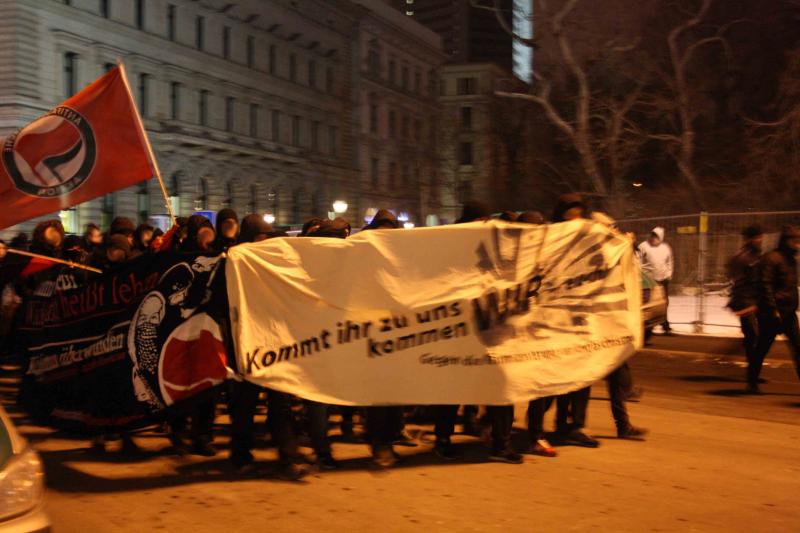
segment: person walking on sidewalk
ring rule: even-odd
[[[665,297],[667,306],[669,305],[669,284],[673,275],[674,266],[673,253],[670,245],[665,242],[665,230],[661,227],[654,227],[648,240],[641,243],[638,248],[640,256],[642,270],[649,275],[664,288]],[[668,319],[666,318],[662,325],[665,335],[671,335],[671,328]]]
[[[778,247],[763,256],[759,270],[760,276],[759,290],[758,323],[761,329],[754,357],[748,366],[748,379],[747,392],[760,394],[758,383],[763,362],[778,334],[783,333],[787,338],[799,378],[800,376],[800,332],[797,315],[798,305],[798,279],[796,254],[800,248],[800,230],[789,225],[782,229]]]
[[[763,232],[759,226],[749,226],[742,231],[744,243],[740,251],[729,260],[726,266],[727,275],[732,284],[731,295],[728,306],[735,315],[739,317],[744,340],[743,341],[748,367],[755,365],[759,334],[758,310],[759,292],[759,267],[762,255]]]

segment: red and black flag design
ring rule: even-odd
[[[1,229],[35,217],[55,212],[154,177],[154,163],[150,157],[145,134],[127,83],[122,66],[118,66],[69,99],[8,137],[3,143],[0,170],[0,224]]]

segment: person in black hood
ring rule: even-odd
[[[187,232],[186,237],[181,246],[181,251],[192,252],[207,252],[211,250],[212,243],[214,242],[216,235],[214,227],[208,218],[196,214],[189,217],[187,224]]]
[[[238,242],[243,243],[259,242],[269,238],[275,233],[273,227],[260,216],[256,214],[249,214],[242,219]]]
[[[384,209],[377,210],[377,212],[369,223],[362,230],[391,229],[395,229],[400,228],[400,224],[396,216],[391,211]]]
[[[463,204],[461,217],[454,223],[465,223],[477,221],[487,220],[491,218],[491,211],[488,205],[483,202],[476,200],[468,200]]]
[[[254,458],[251,451],[254,446],[255,434],[254,419],[258,402],[258,398],[261,388],[246,381],[239,382],[231,380],[228,388],[229,413],[231,420],[230,460],[239,472],[244,473],[253,468]],[[309,473],[299,447],[293,424],[293,416],[291,398],[288,394],[271,389],[266,389],[269,415],[267,420],[272,438],[277,445],[279,453],[280,475],[285,479],[296,480]],[[243,217],[239,237],[239,244],[258,242],[270,238],[270,234],[274,233],[272,227],[256,214],[251,214]]]
[[[727,275],[732,284],[731,295],[728,306],[740,320],[746,357],[749,366],[754,364],[759,332],[758,317],[759,281],[759,268],[762,252],[763,232],[759,226],[749,226],[743,230],[742,235],[744,244],[738,253],[731,258],[726,265]]]
[[[30,245],[28,235],[23,232],[19,232],[16,236],[12,238],[9,244],[10,247],[18,250],[27,251]]]
[[[69,235],[65,237],[63,248],[63,256],[66,260],[81,264],[86,264],[90,258],[89,253],[84,249],[82,236],[74,235]]]
[[[787,338],[794,360],[796,371],[800,378],[800,333],[797,316],[798,304],[798,279],[796,254],[800,248],[800,230],[794,227],[787,226],[782,229],[778,247],[762,257],[759,272],[760,282],[759,286],[758,323],[760,328],[758,344],[753,360],[748,366],[748,379],[747,392],[760,394],[759,378],[763,362],[778,334],[783,333]]]
[[[65,236],[64,228],[60,220],[54,219],[39,222],[34,229],[33,236],[30,248],[30,252],[51,257],[57,258],[61,257],[63,243]]]
[[[127,237],[132,247],[134,244],[134,240],[135,226],[132,220],[126,217],[120,217],[113,218],[108,232],[108,236],[111,236],[119,234]]]
[[[150,243],[153,237],[154,227],[148,224],[140,224],[136,229],[134,233],[134,240],[133,249],[141,253],[149,252]]]
[[[239,232],[239,222],[237,214],[233,209],[226,208],[219,211],[216,218],[216,239],[214,243],[215,250],[224,251],[238,242]]]
[[[86,224],[86,226],[83,238],[83,245],[85,250],[92,256],[103,243],[103,236],[99,227],[93,223]]]

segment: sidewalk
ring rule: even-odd
[[[710,335],[726,337],[741,337],[739,319],[726,307],[729,297],[717,294],[713,294],[705,296],[705,311],[703,335]],[[698,297],[687,295],[671,295],[669,301],[668,318],[675,332],[685,334],[696,334],[694,324],[698,316]]]

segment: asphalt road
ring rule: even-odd
[[[57,532],[142,531],[420,531],[742,531],[800,531],[800,508],[795,501],[800,488],[800,384],[784,347],[778,348],[765,369],[764,396],[742,396],[744,370],[735,339],[659,337],[632,360],[635,381],[645,390],[641,403],[630,404],[633,422],[652,430],[646,442],[616,440],[604,383],[594,387],[587,429],[603,442],[598,450],[562,447],[557,458],[526,457],[524,465],[487,463],[485,447],[473,437],[460,436],[455,440],[465,453],[464,461],[443,464],[430,451],[430,426],[410,426],[420,437],[420,447],[398,449],[406,461],[387,472],[371,471],[365,444],[334,443],[334,454],[343,462],[340,471],[315,473],[301,482],[285,482],[274,479],[274,451],[265,447],[258,450],[259,472],[247,477],[238,476],[228,467],[224,419],[219,422],[217,443],[222,451],[217,458],[178,458],[167,454],[168,443],[161,434],[150,430],[136,437],[147,453],[137,460],[126,460],[112,450],[103,455],[89,453],[86,440],[75,440],[49,430],[22,425],[22,429],[45,459],[49,488],[46,502]],[[517,406],[516,444],[523,447],[525,406]],[[6,376],[0,385],[8,404],[14,381]]]

